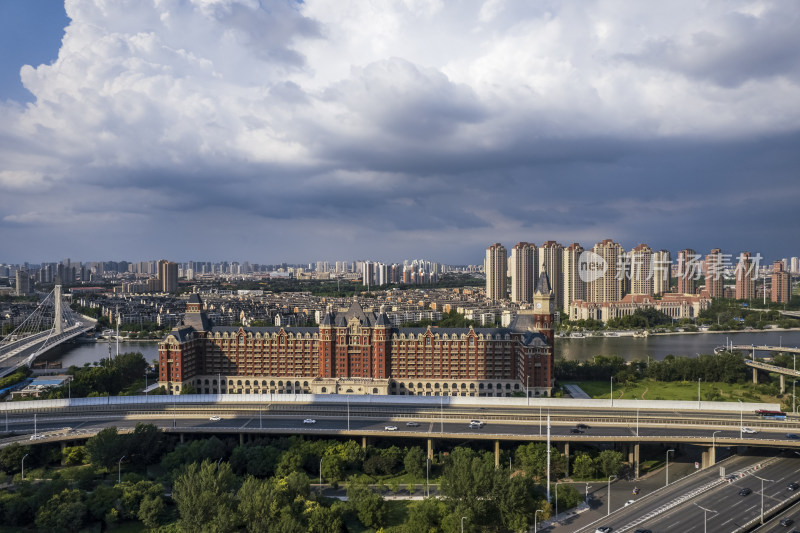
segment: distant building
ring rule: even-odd
[[[158,263],[158,279],[160,283],[160,291],[166,293],[174,293],[178,291],[178,264],[165,260],[160,260]]]
[[[560,244],[554,241],[546,241],[539,249],[539,272],[546,272],[552,289],[555,295],[555,303],[556,309],[563,309],[564,304],[563,295],[563,255],[564,247]]]
[[[699,266],[699,256],[691,249],[686,249],[678,252],[677,267],[677,280],[678,286],[676,291],[680,294],[696,294],[696,278],[699,274],[698,270]]]
[[[704,268],[705,278],[705,288],[710,298],[723,298],[723,293],[724,280],[723,273],[723,256],[719,248],[715,248],[706,256]]]
[[[16,271],[16,281],[15,292],[17,296],[25,296],[31,293],[31,289],[30,276],[28,271],[23,268]]]
[[[653,254],[651,248],[646,244],[638,244],[629,254],[630,276],[630,293],[641,295],[654,295],[653,265]]]
[[[509,268],[511,276],[511,300],[516,303],[530,303],[533,299],[534,287],[535,283],[538,278],[538,251],[536,245],[532,243],[523,242],[519,242],[512,249]]]
[[[587,302],[578,300],[574,301],[570,307],[570,320],[591,319],[606,322],[613,318],[617,318],[634,314],[638,309],[653,308],[677,320],[684,318],[691,319],[696,319],[700,312],[710,307],[711,300],[698,296],[667,293],[663,295],[659,301],[649,295],[636,295],[630,294],[618,301],[598,302]]]
[[[739,300],[751,300],[755,298],[755,277],[758,273],[754,271],[753,263],[750,252],[741,252],[735,271],[736,286],[735,291],[735,298]]]
[[[661,250],[653,254],[653,264],[652,268],[653,278],[653,293],[657,295],[670,292],[671,262],[671,256],[669,251],[665,250]]]
[[[487,248],[484,266],[486,277],[486,298],[492,300],[502,300],[507,298],[507,253],[506,248],[499,243],[495,243]]]
[[[773,264],[771,291],[771,301],[777,303],[790,302],[792,289],[791,276],[787,270],[785,270],[783,261],[775,261]]]
[[[591,250],[605,262],[606,268],[605,272],[586,283],[586,299],[591,302],[600,302],[617,301],[621,299],[624,293],[624,258],[625,252],[621,245],[614,242],[609,238],[596,244]]]
[[[586,284],[580,275],[579,264],[581,255],[585,250],[579,243],[573,243],[566,248],[564,248],[562,261],[563,277],[562,275],[563,284],[562,297],[563,305],[562,309],[568,311],[569,307],[574,300],[586,300]]]

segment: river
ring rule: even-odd
[[[591,359],[596,355],[617,355],[626,360],[644,360],[649,357],[659,361],[669,354],[677,356],[694,356],[699,353],[712,353],[715,347],[725,345],[727,337],[735,344],[751,345],[756,344],[795,347],[800,346],[800,330],[769,330],[764,332],[708,333],[661,335],[652,335],[644,338],[616,337],[557,338],[555,344],[556,358],[582,361]],[[81,366],[87,362],[92,363],[108,356],[108,345],[105,341],[91,343],[77,343],[69,345],[62,354],[54,359],[62,361],[62,367],[67,368],[71,365]],[[149,362],[158,358],[157,342],[121,342],[120,353],[133,351],[142,353]],[[116,347],[112,342],[112,353],[116,353]]]

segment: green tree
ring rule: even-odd
[[[160,498],[163,494],[163,485],[147,480],[143,480],[135,483],[126,481],[116,485],[122,491],[119,502],[120,519],[128,520],[137,518],[142,501],[147,497],[156,498]]]
[[[69,447],[65,447],[62,451],[62,462],[66,465],[77,465],[86,464],[89,460],[89,455],[85,446],[73,446]]]
[[[178,524],[181,530],[189,532],[213,531],[222,533],[235,530],[235,512],[236,504],[233,491],[235,480],[228,463],[222,463],[218,466],[216,462],[205,460],[201,464],[193,463],[187,466],[184,472],[177,477],[174,483],[172,497],[176,504],[180,517]]]
[[[577,479],[593,479],[595,476],[595,464],[590,455],[584,452],[578,452],[575,457],[572,463],[572,475]]]
[[[442,518],[446,514],[447,510],[446,504],[437,498],[427,498],[422,500],[411,503],[408,507],[407,519],[403,526],[406,533],[438,533],[441,529]]]
[[[409,475],[416,479],[421,479],[425,474],[425,465],[426,457],[423,451],[420,447],[416,446],[409,448],[404,458],[404,468]]]
[[[560,513],[572,508],[583,502],[584,498],[575,488],[575,487],[569,484],[560,484],[558,491],[558,503],[557,507]],[[555,500],[555,493],[552,492],[554,500]]]
[[[321,506],[316,502],[306,502],[304,513],[308,526],[307,533],[339,533],[343,527],[343,522],[339,513],[334,509]]]
[[[13,443],[0,450],[0,469],[7,473],[12,474],[20,471],[22,459],[25,455],[29,454],[31,450],[29,446],[23,446],[18,443]]]
[[[597,470],[599,470],[605,478],[613,475],[617,475],[623,466],[623,457],[622,453],[612,450],[604,450],[600,452],[595,460]]]
[[[146,495],[142,500],[136,517],[149,529],[155,529],[160,525],[165,509],[165,504],[161,495],[156,496]]]
[[[123,455],[127,455],[127,449],[124,435],[119,435],[116,427],[110,427],[100,430],[95,436],[88,439],[86,443],[86,449],[90,457],[93,464],[109,468],[116,466],[117,462]]]
[[[82,527],[87,511],[86,505],[82,502],[80,491],[76,489],[70,490],[65,489],[61,492],[53,496],[37,511],[35,521],[37,528],[47,531],[61,531],[70,532],[79,530]]]
[[[547,447],[545,443],[529,443],[518,447],[516,451],[516,461],[528,475],[535,479],[539,479],[545,476],[547,469]],[[564,473],[565,462],[563,457],[555,447],[551,447],[550,462],[551,475],[557,478]]]
[[[385,522],[387,511],[385,502],[381,496],[373,492],[365,485],[352,478],[346,491],[349,505],[356,513],[361,523],[368,527],[378,528]]]

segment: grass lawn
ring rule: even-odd
[[[698,389],[697,382],[659,382],[651,380],[643,380],[632,385],[614,384],[614,399],[672,400],[696,401],[698,397]],[[746,401],[774,403],[780,403],[780,397],[760,392],[759,387],[749,383],[742,384],[715,382],[708,383],[702,382],[701,387],[702,401],[728,401],[735,402],[739,399]],[[610,395],[610,383],[605,381],[582,381],[578,382],[566,382],[561,384],[576,384],[591,397],[597,399],[608,399]]]

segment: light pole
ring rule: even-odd
[[[715,440],[715,435],[720,432],[721,432],[721,430],[717,430],[712,433],[712,451],[714,462],[715,463],[716,463],[716,459]]]
[[[468,518],[466,517],[461,517],[461,533],[465,532],[464,531],[464,520]]]
[[[608,513],[606,514],[610,515],[611,509],[611,480],[617,477],[616,475],[613,475],[608,477]]]
[[[762,478],[758,476],[752,475],[761,481],[761,508],[760,521],[762,525],[764,522],[764,481],[772,482],[775,480],[770,480]]]
[[[429,497],[429,473],[430,459],[426,457],[426,497]]]
[[[717,511],[709,509],[707,509],[695,503],[693,504],[698,507],[704,511],[704,530],[703,528],[704,533],[707,533],[707,512],[710,512],[717,513]]]
[[[533,533],[536,533],[537,531],[537,516],[539,512],[544,513],[544,511],[540,509],[538,509],[535,511],[534,522],[534,526]],[[463,533],[463,529],[462,532]]]
[[[24,462],[25,458],[30,454],[26,453],[23,457],[21,461],[21,478],[24,482]]]
[[[738,401],[740,405],[740,440],[743,436],[743,403],[741,399],[738,400]]]
[[[611,376],[610,381],[610,402],[612,408],[613,406],[613,376]]]
[[[121,462],[126,456],[124,455],[119,459],[118,464],[118,484],[121,483]]]
[[[698,378],[698,409],[701,409],[701,390],[700,388],[701,378]]]
[[[671,452],[674,453],[674,449],[668,449],[666,453],[666,481],[665,486],[668,486],[669,482],[668,467],[669,469],[669,455]]]
[[[585,500],[588,505],[588,493],[590,486],[587,482],[586,484],[585,495]]]

